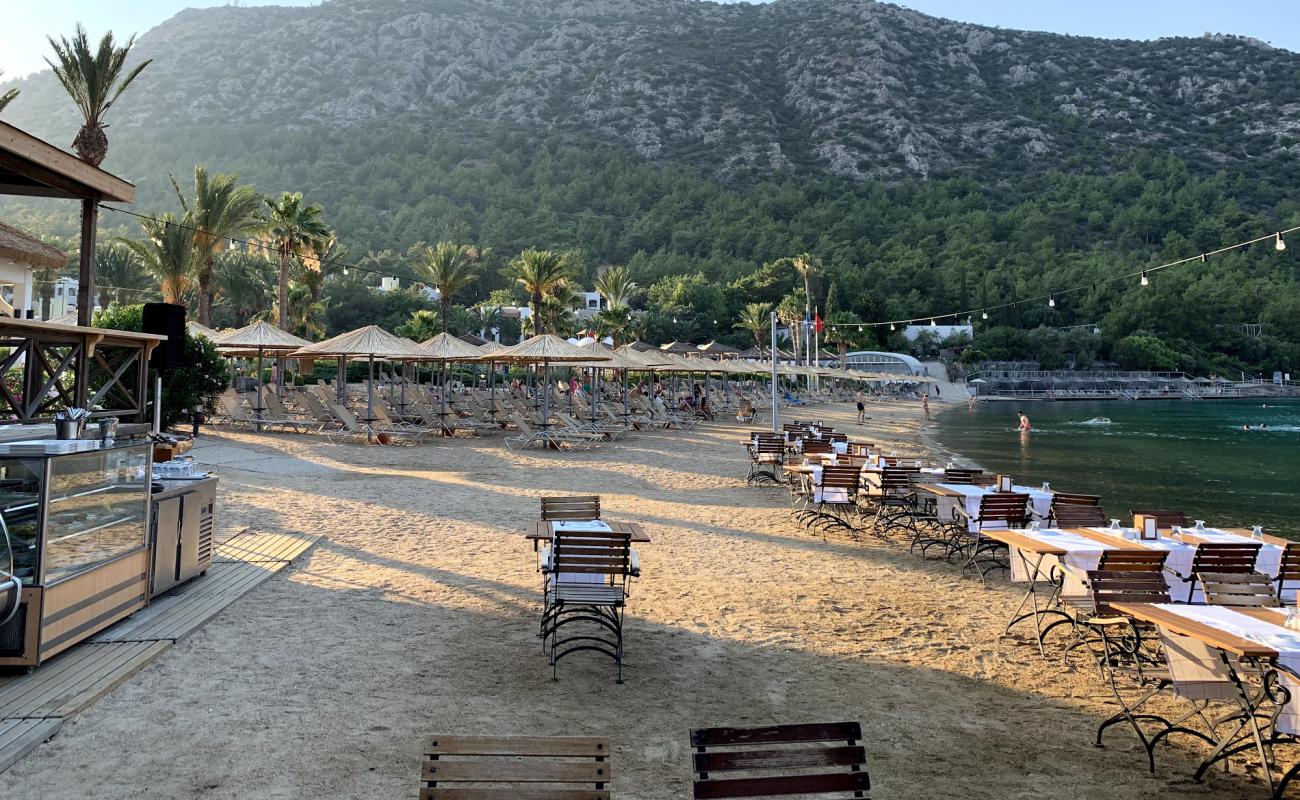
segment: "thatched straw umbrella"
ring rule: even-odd
[[[489,415],[494,422],[498,410],[495,398],[495,388],[497,363],[489,358],[488,363],[489,372],[488,377],[490,397]],[[496,341],[487,341],[482,345],[478,347],[481,361],[483,355],[491,356],[507,347]]]
[[[376,358],[391,360],[429,360],[429,353],[414,342],[388,332],[373,324],[300,349],[291,355],[298,357],[334,356],[342,359],[366,356],[368,363],[367,400],[367,414],[365,421],[368,428],[375,418],[373,412],[373,392],[374,362]]]
[[[549,427],[550,397],[551,389],[550,368],[555,363],[608,361],[607,357],[571,344],[553,334],[540,334],[512,347],[507,347],[494,353],[482,356],[478,360],[488,362],[542,365],[544,373],[545,387],[543,394],[543,413],[541,425],[544,431]]]
[[[214,342],[221,336],[218,332],[211,328],[195,321],[187,321],[186,325],[188,333],[192,336],[206,338]]]
[[[217,350],[226,356],[255,355],[257,360],[257,375],[260,388],[264,354],[269,352],[281,355],[311,345],[306,340],[293,335],[263,321],[257,321],[245,327],[217,336],[215,343]],[[259,421],[263,415],[264,408],[260,390],[256,393],[255,414]],[[283,370],[280,371],[279,386],[283,386]]]
[[[446,367],[449,362],[477,361],[484,354],[481,349],[447,333],[443,332],[421,343],[420,347],[428,352],[430,360],[440,362],[440,420],[444,422],[447,415],[446,402]]]

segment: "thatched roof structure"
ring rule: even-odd
[[[294,357],[339,356],[367,356],[395,360],[430,360],[430,355],[426,350],[411,340],[399,337],[373,324],[302,348],[294,353]]]
[[[61,267],[67,263],[69,256],[61,250],[42,241],[38,238],[15,227],[0,223],[0,257],[25,265],[41,268],[52,269]]]

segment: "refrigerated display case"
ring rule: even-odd
[[[0,456],[0,569],[6,569],[12,560],[13,575],[23,584],[18,612],[0,627],[0,666],[34,666],[146,605],[149,575],[150,443],[146,441],[72,453],[48,455]]]

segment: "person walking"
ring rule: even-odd
[[[857,412],[857,423],[862,424],[865,420],[865,405],[863,392],[860,387],[856,392],[855,396]]]
[[[931,418],[928,397],[928,393],[922,394],[922,402],[924,417],[928,422]]]

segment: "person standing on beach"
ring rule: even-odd
[[[865,405],[863,391],[859,388],[856,393],[855,396],[857,411],[857,421],[860,425],[865,421]]]
[[[931,418],[928,397],[928,392],[921,395],[924,417],[928,422]]]
[[[1028,418],[1024,412],[1017,412],[1019,419],[1018,430],[1022,433],[1026,433],[1030,431],[1032,427]]]
[[[974,411],[975,405],[975,395],[968,395],[968,399],[967,403],[968,407],[968,411]]]

